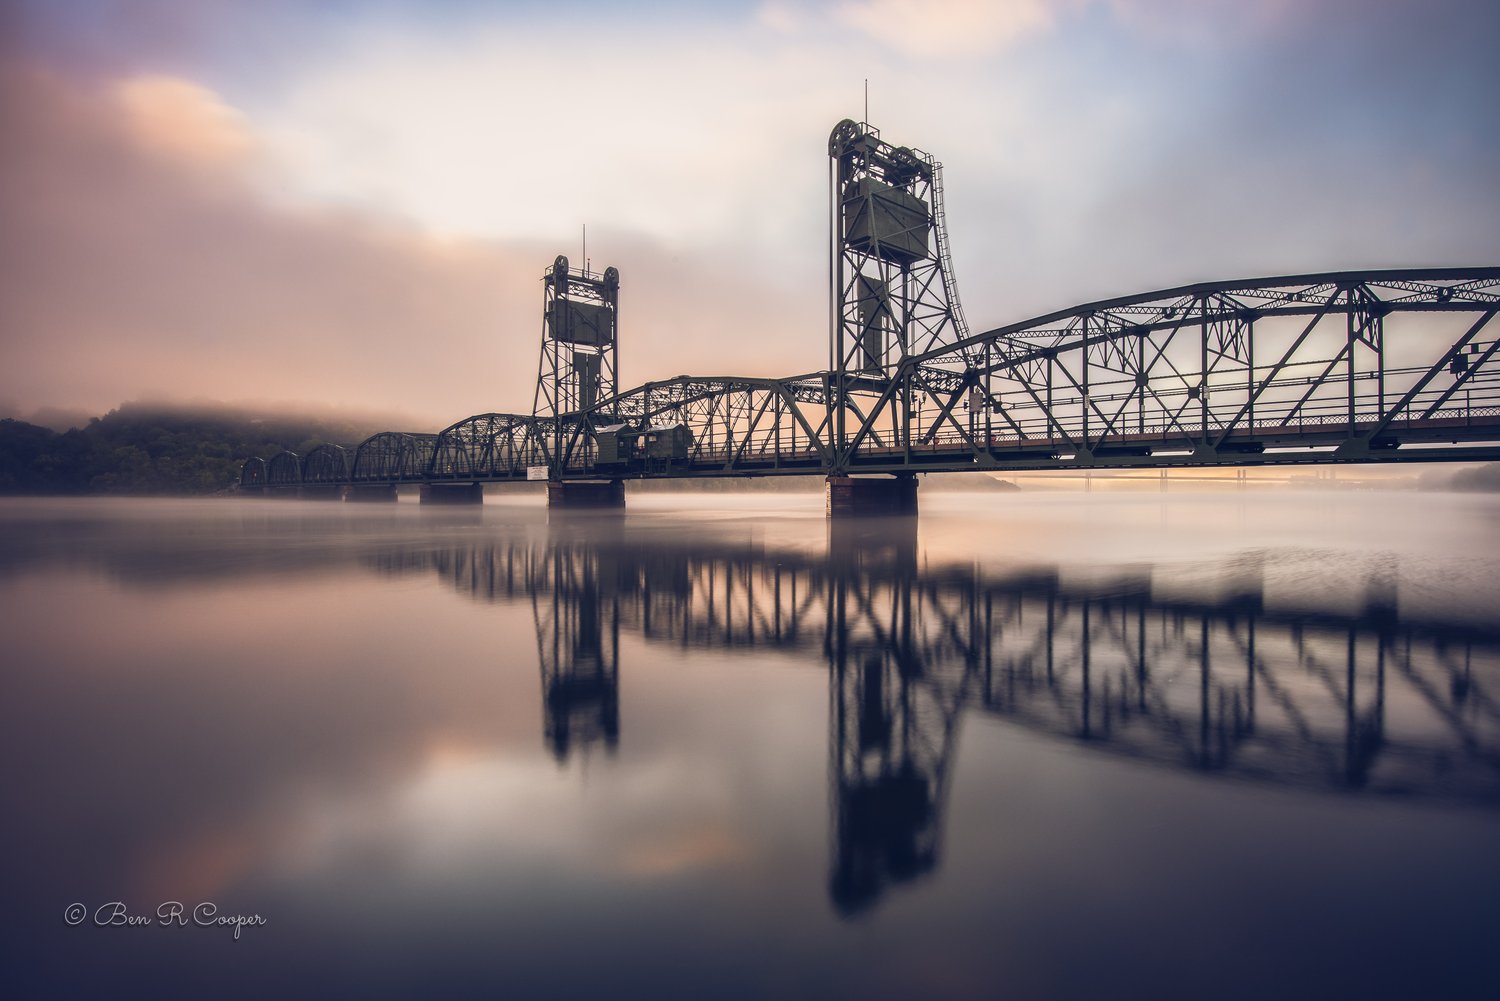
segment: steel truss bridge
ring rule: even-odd
[[[491,413],[468,417],[435,434],[385,432],[361,442],[247,460],[241,487],[275,489],[506,481],[859,474],[1392,461],[1500,459],[1500,335],[1492,322],[1500,306],[1500,267],[1356,271],[1198,284],[1090,303],[979,333],[971,332],[958,299],[945,221],[941,165],[925,153],[887,143],[867,124],[844,121],[830,137],[830,312],[828,369],[788,378],[678,377],[618,390],[619,272],[573,271],[561,256],[544,275],[542,346],[533,414]]]
[[[675,546],[604,525],[448,547],[394,548],[380,555],[375,568],[391,574],[435,573],[457,590],[494,602],[530,602],[534,614],[546,742],[560,760],[593,746],[614,747],[629,723],[620,719],[621,632],[673,647],[786,654],[828,669],[831,828],[830,896],[846,914],[872,905],[886,889],[934,870],[940,858],[944,807],[962,721],[977,714],[1112,755],[1241,781],[1496,807],[1500,802],[1500,634],[1493,629],[1405,617],[1398,610],[1399,579],[1385,570],[1362,582],[1361,607],[1343,614],[1274,605],[1254,564],[1189,597],[1147,568],[1130,567],[1108,581],[1072,582],[1055,568],[992,574],[970,565],[918,565],[915,532],[881,520],[858,535],[832,536],[828,553],[725,543]]]

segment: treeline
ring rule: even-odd
[[[379,430],[335,418],[272,417],[232,411],[188,411],[141,404],[128,404],[63,433],[14,419],[0,419],[0,494],[212,494],[231,490],[238,482],[242,462],[250,455],[269,456],[285,448],[302,453],[322,442],[354,443]]]
[[[271,415],[232,410],[194,410],[128,403],[104,416],[90,419],[85,426],[59,432],[17,419],[0,419],[0,494],[156,494],[203,495],[230,491],[237,485],[243,460],[252,455],[268,457],[285,448],[303,454],[324,441],[352,445],[385,428],[369,420],[334,417]],[[762,479],[648,482],[637,485],[643,490],[766,491],[822,490],[820,477],[766,477]],[[1421,489],[1500,491],[1500,462],[1460,470],[1428,469],[1416,483]],[[1014,483],[975,473],[926,474],[923,488],[974,490],[1016,489]]]

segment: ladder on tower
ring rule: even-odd
[[[961,340],[969,337],[969,330],[959,298],[952,263],[943,197],[942,166],[936,163],[932,173],[932,195],[939,260],[947,300],[957,339]]]

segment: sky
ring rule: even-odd
[[[955,271],[970,326],[981,330],[1086,301],[1196,282],[1353,268],[1500,265],[1500,5],[1478,0],[874,0],[538,4],[445,0],[194,0],[0,0],[0,416],[54,406],[101,413],[126,401],[216,401],[388,413],[410,430],[439,428],[476,412],[530,410],[541,342],[542,275],[558,253],[621,271],[621,387],[678,374],[780,376],[822,369],[827,357],[828,133],[841,118],[866,118],[890,141],[923,149],[942,161]]]

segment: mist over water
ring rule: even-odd
[[[271,501],[8,501],[0,504],[0,624],[7,646],[4,701],[6,946],[22,996],[113,992],[127,983],[174,995],[527,996],[1487,997],[1500,903],[1500,504],[1486,495],[1244,491],[1236,493],[924,495],[919,520],[828,525],[816,495],[632,496],[625,516],[550,518],[534,497],[490,497],[481,510]],[[95,926],[98,908],[116,901],[154,920],[163,901],[265,919],[247,927]]]

